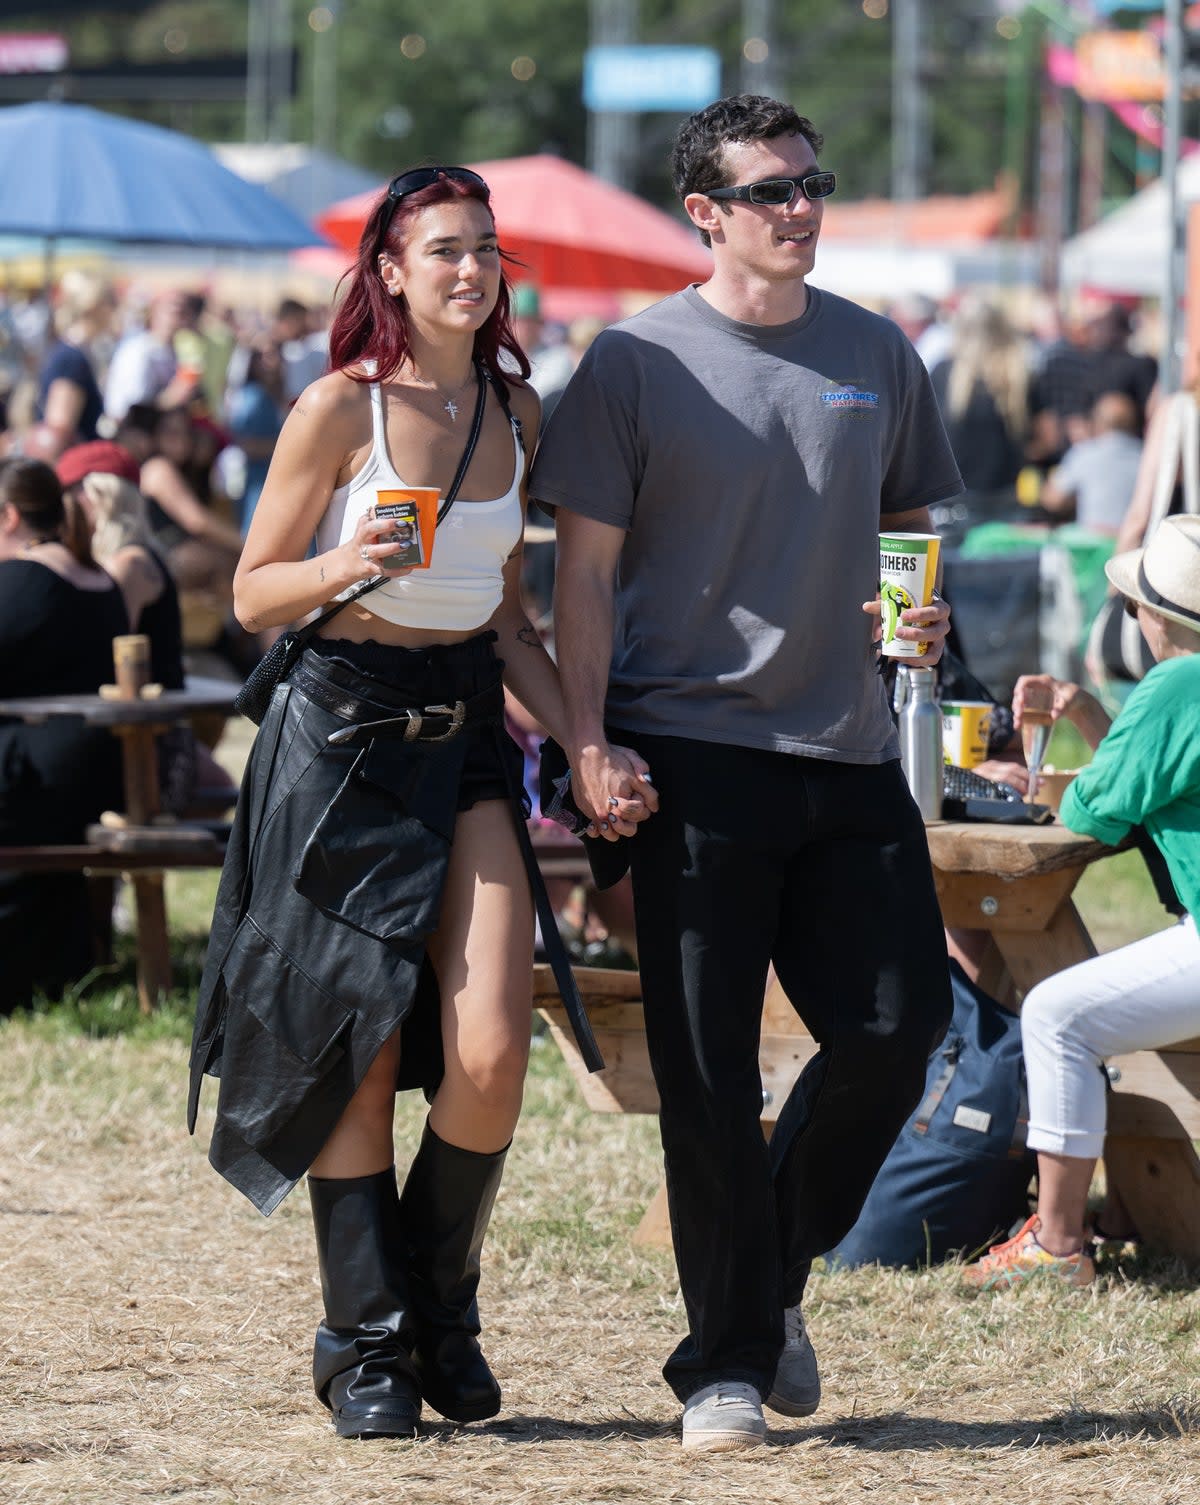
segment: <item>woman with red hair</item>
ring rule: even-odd
[[[191,1123],[203,1073],[221,1078],[210,1161],[266,1213],[308,1172],[325,1307],[313,1354],[315,1387],[341,1436],[414,1435],[422,1400],[453,1421],[481,1420],[499,1410],[500,1392],[477,1343],[480,1250],[520,1106],[528,1050],[536,868],[525,836],[521,754],[503,730],[503,683],[557,736],[564,724],[557,674],[519,600],[525,473],[540,413],[509,318],[509,291],[485,182],[464,167],[420,167],[396,177],[369,217],[330,338],[331,371],[304,390],[283,426],[235,578],[235,612],[249,632],[284,625],[350,596],[317,632],[267,710],[248,768],[217,904],[193,1043]],[[419,566],[397,567],[396,521],[376,516],[378,492],[408,487],[437,488],[440,519]],[[421,1144],[398,1192],[393,1143],[394,1094],[400,1086],[422,1086],[431,1105]],[[614,829],[632,833],[626,810],[614,810]]]

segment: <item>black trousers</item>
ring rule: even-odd
[[[922,822],[897,762],[863,766],[690,740],[620,733],[648,760],[661,808],[630,841],[646,1031],[661,1107],[660,1121],[676,1259],[690,1330],[666,1364],[663,1374],[681,1400],[714,1380],[744,1380],[768,1393],[783,1341],[782,1309],[800,1301],[812,1259],[834,1247],[855,1222],[877,1170],[921,1092],[928,1057],[949,1022],[951,1003],[947,956]],[[782,1108],[769,1147],[759,1125],[763,1104],[758,1049],[766,975],[769,962],[818,1048]]]

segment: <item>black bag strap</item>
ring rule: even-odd
[[[475,361],[477,394],[472,424],[463,453],[449,490],[436,518],[435,527],[441,523],[453,505],[474,453],[481,430],[486,403],[487,381],[485,370],[481,362]],[[295,631],[295,640],[302,645],[341,610],[387,582],[388,575],[381,574],[359,584],[344,598],[336,603],[311,622]],[[500,399],[511,420],[515,424],[505,398]]]
[[[518,844],[526,870],[545,950],[580,1053],[589,1073],[604,1070],[605,1063],[570,964],[558,925],[532,845],[526,821],[522,790],[509,758],[501,755],[500,760],[504,773]]]
[[[471,461],[482,426],[486,403],[487,385],[486,373],[482,362],[475,360],[477,393],[471,428],[463,454],[447,495],[438,513],[435,526],[441,523],[452,507]]]
[[[524,448],[523,425],[520,419],[515,415],[510,402],[507,384],[503,377],[487,369],[486,375],[495,390],[496,396],[518,440]]]

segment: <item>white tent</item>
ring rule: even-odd
[[[1032,287],[1037,283],[1037,248],[1013,241],[989,241],[976,246],[898,243],[868,243],[839,239],[821,242],[811,280],[818,286],[854,300],[889,302],[906,293],[921,293],[940,302],[970,287],[995,288]]]
[[[1165,295],[1169,241],[1168,187],[1161,178],[1139,192],[1097,224],[1069,240],[1063,248],[1060,271],[1063,284],[1072,287],[1088,285],[1110,292],[1161,298]],[[1179,195],[1182,205],[1200,201],[1200,152],[1180,160],[1178,171]]]
[[[243,178],[266,188],[306,220],[311,221],[318,213],[341,199],[380,187],[381,178],[377,172],[368,172],[347,161],[301,143],[277,144],[226,144],[214,146],[213,150],[223,165]]]

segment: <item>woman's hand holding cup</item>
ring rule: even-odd
[[[1020,729],[1024,720],[1033,717],[1040,719],[1048,716],[1052,722],[1068,714],[1081,688],[1072,682],[1058,680],[1050,674],[1020,675],[1014,687],[1012,705],[1015,726]]]
[[[358,521],[354,533],[343,546],[353,560],[354,578],[360,579],[367,575],[383,573],[396,578],[410,573],[413,566],[389,567],[389,558],[403,551],[404,545],[395,537],[395,524],[389,519],[376,518],[373,509],[368,509]]]

